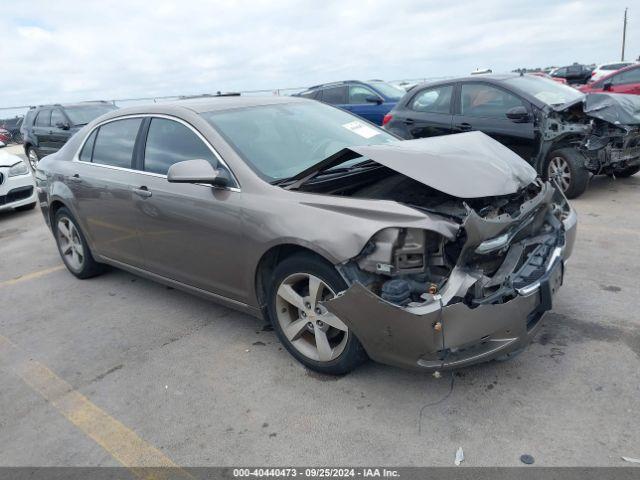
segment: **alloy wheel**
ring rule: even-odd
[[[316,276],[305,273],[296,273],[287,277],[281,282],[276,295],[277,320],[286,338],[296,350],[309,359],[321,362],[329,362],[339,357],[344,350],[348,340],[348,328],[340,319],[328,311],[320,302],[335,297],[335,293],[329,286]]]
[[[39,160],[35,150],[30,148],[28,151],[28,160],[31,167],[34,172],[36,171],[38,162]]]
[[[563,157],[558,156],[551,158],[548,168],[548,178],[553,179],[559,184],[563,191],[566,191],[569,187],[571,183],[571,171],[568,163]]]
[[[77,228],[73,222],[67,217],[61,217],[57,224],[57,237],[60,250],[65,261],[70,268],[76,272],[82,270],[85,259],[84,248]]]

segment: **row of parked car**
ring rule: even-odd
[[[613,96],[608,93],[623,93],[640,94],[640,64],[632,64],[583,86],[579,90],[536,74],[478,75],[417,85],[404,92],[399,88],[378,80],[369,82],[349,81],[318,85],[296,95],[329,103],[352,112],[374,123],[383,125],[385,129],[404,139],[412,139],[480,130],[508,147],[534,166],[543,178],[554,178],[569,198],[575,198],[586,190],[591,175],[604,174],[619,177],[628,177],[640,171],[640,96]]]

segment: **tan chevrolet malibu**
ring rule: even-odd
[[[106,264],[198,295],[270,321],[283,345],[297,360],[312,370],[330,374],[347,373],[369,358],[382,363],[427,371],[449,369],[509,356],[524,348],[540,327],[544,313],[551,309],[576,237],[576,215],[554,184],[539,180],[534,169],[512,151],[480,132],[404,141],[359,118],[337,108],[301,98],[235,96],[197,99],[116,110],[96,119],[73,136],[60,151],[40,160],[36,174],[39,202],[69,272],[82,279],[100,274]]]

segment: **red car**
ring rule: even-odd
[[[585,93],[593,93],[602,92],[619,93],[640,95],[640,64],[635,64],[614,72],[592,83],[589,83],[580,87],[579,90]]]
[[[8,130],[1,128],[0,129],[0,146],[6,146],[11,140],[11,134]]]

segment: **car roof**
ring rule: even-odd
[[[67,103],[45,104],[34,106],[30,108],[31,110],[35,109],[56,108],[73,108],[87,106],[103,105],[107,105],[116,106],[111,102],[99,100],[94,101],[90,101],[71,103]]]
[[[348,80],[338,81],[321,84],[315,85],[310,87],[304,91],[309,91],[321,88],[324,88],[336,86],[341,86],[355,83],[358,84],[362,84],[366,85],[372,83],[380,83],[384,82],[383,80],[376,79],[367,81],[355,80]]]
[[[119,116],[135,114],[154,113],[164,113],[169,114],[190,111],[198,114],[208,112],[220,111],[259,106],[311,102],[311,100],[289,96],[233,96],[205,97],[188,99],[134,106],[123,108],[110,113],[108,118]]]

